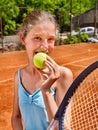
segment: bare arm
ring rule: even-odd
[[[13,110],[11,120],[13,130],[23,130],[21,118],[20,109],[19,111],[18,97],[18,86],[17,73],[15,75],[15,80],[14,85],[15,83],[14,90],[14,97],[13,106]]]
[[[60,70],[61,74],[61,75],[59,79],[57,80],[56,85],[56,101],[58,105],[59,106],[67,91],[71,84],[72,84],[73,80],[73,75],[71,70],[67,68],[63,67],[62,66]]]
[[[63,67],[59,67],[53,60],[49,58],[49,60],[48,58],[49,62],[47,62],[47,66],[49,70],[48,73],[43,74],[46,75],[46,79],[42,85],[42,91],[46,107],[49,119],[51,121],[53,118],[62,100],[69,87],[73,80],[73,76],[71,71],[68,69]],[[56,93],[56,103],[55,101],[50,90],[50,87],[53,86],[55,85]]]

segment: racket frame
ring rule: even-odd
[[[60,124],[61,122],[62,124],[62,118],[66,110],[66,106],[69,104],[69,100],[73,95],[80,84],[85,78],[85,77],[91,73],[94,69],[98,68],[98,60],[96,61],[83,70],[73,82],[65,95],[57,111],[52,121],[51,121],[49,126],[47,130],[53,130],[54,127],[58,120],[59,124],[59,129],[61,127]]]

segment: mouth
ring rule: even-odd
[[[42,52],[48,54],[48,50],[44,49],[46,50],[35,50],[34,54],[36,54]]]
[[[36,51],[33,53],[35,54],[42,52],[45,53],[44,51],[38,51],[40,50]]]

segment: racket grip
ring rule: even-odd
[[[58,121],[53,119],[52,120],[49,125],[47,129],[48,130],[54,130],[54,129],[56,126]]]

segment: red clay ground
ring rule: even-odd
[[[13,80],[15,71],[19,68],[24,66],[27,62],[26,52],[24,51],[20,51],[22,52],[12,52],[8,53],[0,54],[0,130],[12,130],[11,125],[11,114],[12,110],[13,94]],[[56,46],[54,51],[51,56],[52,56],[57,63],[61,65],[69,67],[72,71],[74,75],[74,78],[85,68],[90,64],[95,61],[98,60],[98,44],[87,44],[82,43],[84,44],[68,45]]]

